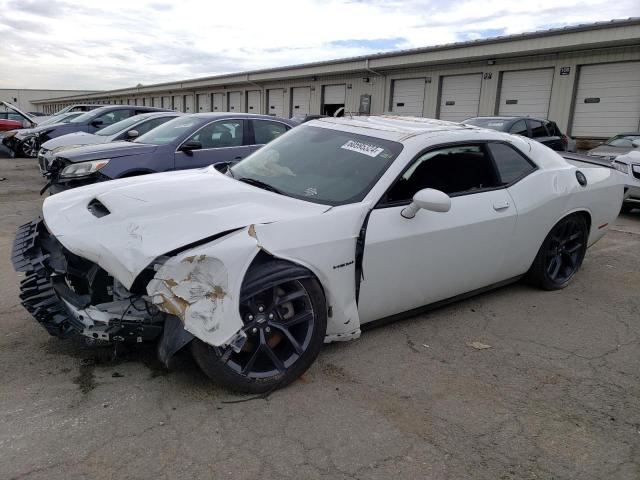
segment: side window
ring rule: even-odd
[[[131,116],[132,111],[125,109],[121,110],[117,110],[110,112],[104,114],[93,120],[96,121],[103,121],[103,126],[107,126],[120,121]]]
[[[529,124],[531,129],[532,137],[533,138],[544,137],[548,136],[548,134],[542,122],[535,120],[529,120]]]
[[[254,138],[256,146],[257,145],[265,144],[278,137],[287,131],[288,127],[280,122],[276,122],[263,120],[253,120]]]
[[[427,152],[414,161],[404,174],[396,182],[387,193],[386,201],[390,203],[411,201],[416,192],[425,188],[431,188],[439,190],[450,195],[468,193],[483,189],[497,187],[501,185],[489,156],[481,145],[465,145],[438,149]]]
[[[526,137],[528,134],[526,123],[524,120],[518,120],[513,124],[509,130],[509,133],[521,135]]]
[[[208,125],[203,128],[190,138],[189,140],[201,142],[203,149],[218,148],[223,148],[234,147],[243,145],[243,120],[221,120]]]
[[[496,165],[502,185],[508,185],[523,177],[535,169],[533,165],[525,158],[513,148],[507,145],[499,143],[489,143],[487,146],[490,151]]]
[[[140,124],[133,129],[137,130],[140,136],[173,118],[175,117],[165,117],[163,118],[158,118],[147,121]]]

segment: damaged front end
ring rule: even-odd
[[[13,242],[12,259],[15,270],[26,274],[20,285],[22,304],[51,335],[63,338],[78,333],[92,341],[138,343],[157,339],[162,332],[167,315],[154,306],[146,295],[129,291],[97,264],[69,252],[47,229],[41,218],[20,227]]]

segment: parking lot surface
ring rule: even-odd
[[[153,347],[131,349],[85,346],[81,340],[59,340],[49,336],[20,305],[18,295],[19,276],[10,265],[10,247],[16,227],[38,215],[42,200],[38,193],[43,184],[34,160],[0,158],[0,207],[0,469],[1,479],[151,478],[308,479],[634,479],[640,474],[640,213],[621,216],[606,237],[588,251],[581,273],[565,291],[543,292],[520,283],[393,324],[365,332],[359,341],[326,346],[315,364],[298,382],[265,398],[236,395],[212,386],[185,351],[171,372],[158,365]]]

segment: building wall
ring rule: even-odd
[[[44,105],[31,103],[34,100],[40,100],[72,95],[80,95],[92,93],[96,91],[82,90],[52,90],[20,89],[0,89],[0,101],[8,102],[16,106],[21,110],[27,112],[44,112]]]

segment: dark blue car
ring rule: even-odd
[[[254,151],[292,128],[296,123],[286,119],[264,115],[228,113],[201,113],[181,116],[166,123],[139,137],[134,142],[118,142],[82,147],[64,151],[54,159],[48,173],[50,181],[47,186],[52,193],[101,181],[159,172],[204,167],[212,164],[222,166],[236,163]]]

